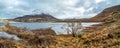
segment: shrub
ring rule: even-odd
[[[64,28],[67,33],[68,34],[72,34],[73,37],[78,37],[76,35],[81,32],[81,29],[83,29],[81,22],[78,23],[74,22],[68,22],[65,26],[61,27],[63,30]]]

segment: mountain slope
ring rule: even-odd
[[[119,17],[116,16],[120,16],[120,5],[116,5],[118,6],[113,6],[105,9],[100,13],[94,17],[90,18],[91,21],[102,21],[111,20]]]

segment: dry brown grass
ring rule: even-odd
[[[44,35],[45,33],[42,35],[42,33],[39,33],[39,32],[41,32],[41,30],[38,30],[35,32],[36,31],[32,32],[31,30],[30,32],[27,32],[23,29],[22,28],[18,28],[14,26],[9,26],[9,25],[6,25],[6,26],[1,27],[1,30],[2,30],[10,34],[14,34],[17,35],[19,38],[21,38],[24,44],[25,44],[32,47],[32,48],[38,48],[42,46],[49,46],[50,44],[55,44],[55,41],[54,40],[56,39],[52,36],[56,34],[49,34],[48,36],[46,32],[46,35]],[[50,31],[52,32],[52,30],[49,29],[47,29],[48,32]],[[42,30],[42,31],[45,31],[45,30]],[[38,33],[37,33],[38,32]]]
[[[118,38],[118,37],[115,33],[115,32],[119,32],[120,30],[120,28],[118,28],[119,24],[118,26],[119,22],[115,22],[117,23],[110,23],[106,25],[102,25],[105,27],[103,28],[97,27],[101,30],[95,30],[92,32],[85,32],[82,37],[83,43],[83,47],[98,48],[96,47],[103,48],[119,48],[120,44],[120,38]]]
[[[14,40],[1,37],[0,38],[0,48],[27,48],[25,44],[23,44],[18,41],[16,41]]]
[[[20,47],[21,48],[119,48],[120,46],[120,39],[116,33],[118,33],[120,30],[120,23],[118,22],[114,22],[116,23],[111,23],[98,26],[95,26],[91,28],[86,33],[85,31],[81,38],[75,37],[77,38],[73,37],[71,36],[73,35],[58,35],[50,34],[48,35],[44,33],[43,36],[41,33],[43,32],[39,30],[33,30],[29,32],[24,31],[23,29],[12,26],[7,26],[0,28],[3,30],[7,32],[7,33],[14,34],[21,38],[23,40],[19,41],[14,41],[11,39],[6,39],[2,38],[2,40],[5,42],[0,42],[0,46],[1,44],[2,48],[6,48],[3,46],[6,46],[8,48],[12,47],[11,48],[17,47],[16,48]]]

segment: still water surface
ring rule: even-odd
[[[39,23],[35,22],[37,23],[10,23],[10,25],[15,26],[22,28],[25,28],[33,30],[36,29],[42,29],[51,27],[57,34],[66,34],[65,30],[60,27],[64,27],[62,26],[66,25],[68,24],[64,22],[56,23],[49,23],[51,22],[47,23],[46,22],[42,23]],[[94,23],[96,22],[92,23],[82,23],[83,28],[84,27],[88,27],[94,24],[100,24],[98,23]]]

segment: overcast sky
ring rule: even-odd
[[[53,15],[54,17],[62,19],[67,18],[89,18],[94,16],[99,13],[106,8],[111,6],[118,5],[120,4],[120,0],[0,0],[0,17],[1,19],[12,18],[19,17],[24,15],[35,14],[45,13]]]

